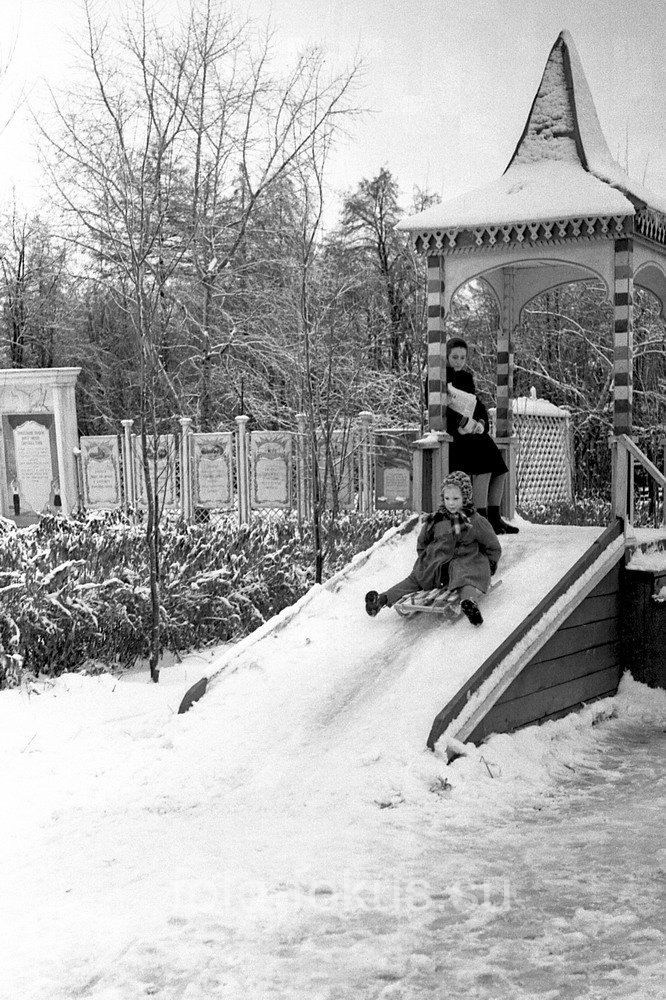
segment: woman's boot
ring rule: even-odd
[[[520,532],[518,528],[504,521],[501,516],[499,506],[488,506],[488,519],[496,534],[512,534]]]

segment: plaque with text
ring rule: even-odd
[[[292,504],[292,434],[285,431],[253,431],[250,436],[251,471],[252,483],[251,497],[252,507],[259,509],[289,509]]]
[[[412,509],[412,444],[421,435],[417,428],[395,428],[375,431],[374,440],[375,462],[375,509]]]
[[[174,434],[163,434],[156,438],[152,435],[147,437],[147,455],[149,474],[159,509],[167,508],[172,509],[179,505],[176,476],[176,442]],[[147,507],[145,475],[140,435],[133,435],[133,447],[137,506]]]
[[[54,422],[53,414],[7,414],[2,417],[7,487],[15,515],[36,515],[51,507],[57,507],[61,504]]]
[[[326,444],[323,440],[319,446],[319,469],[322,485],[326,479],[326,492],[327,506],[332,507],[334,487],[337,491],[337,501],[339,509],[353,509],[355,505],[354,500],[353,449],[353,441],[350,433],[340,430],[334,430],[330,436],[330,443],[327,454]]]
[[[190,436],[192,455],[192,474],[193,502],[195,506],[211,509],[227,510],[234,507],[233,471],[233,432],[214,432],[212,433],[195,433]]]
[[[114,434],[104,436],[85,436],[80,438],[80,443],[84,501],[85,506],[90,509],[112,509],[121,505],[121,489],[120,454],[118,438]]]

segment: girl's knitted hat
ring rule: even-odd
[[[465,473],[461,471],[454,471],[445,477],[442,483],[441,490],[442,499],[445,489],[449,486],[455,486],[459,488],[462,494],[463,508],[469,508],[473,509],[473,491],[470,477]]]

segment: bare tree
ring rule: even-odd
[[[0,217],[0,298],[2,302],[2,327],[0,331],[0,349],[12,367],[51,367],[55,362],[60,345],[67,281],[65,248],[55,240],[47,225],[38,217],[19,211],[15,199],[11,209]]]
[[[69,233],[79,252],[98,265],[100,278],[115,292],[117,308],[125,312],[134,343],[140,392],[140,427],[147,506],[146,540],[149,553],[152,617],[150,651],[151,677],[157,682],[160,645],[160,506],[155,467],[149,464],[148,436],[155,437],[181,405],[175,358],[192,355],[192,327],[197,331],[200,364],[199,415],[205,423],[211,366],[234,335],[223,305],[233,283],[239,248],[262,195],[293,169],[321,132],[330,135],[339,116],[346,114],[355,70],[327,77],[323,57],[316,51],[305,53],[286,74],[273,72],[269,34],[259,42],[248,25],[240,25],[214,0],[195,2],[187,19],[169,32],[149,19],[147,0],[137,0],[119,29],[99,19],[90,0],[84,0],[86,43],[83,53],[90,73],[90,89],[68,103],[53,95],[56,126],[41,128],[50,148],[49,167],[70,223]],[[195,275],[198,292],[194,298],[184,279]]]

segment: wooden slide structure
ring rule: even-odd
[[[594,542],[537,606],[481,665],[436,716],[426,743],[432,751],[439,740],[478,743],[492,733],[509,732],[524,726],[560,717],[590,701],[616,693],[622,671],[621,616],[622,612],[621,575],[625,553],[624,523],[619,517]],[[447,748],[449,758],[456,753]]]

